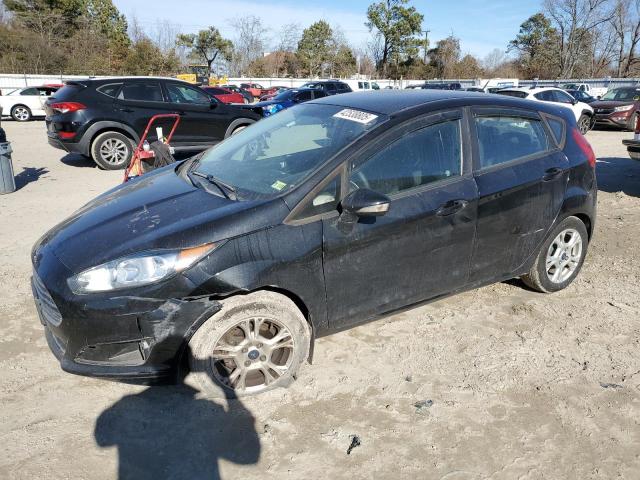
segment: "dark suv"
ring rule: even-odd
[[[49,344],[66,372],[121,379],[174,379],[187,364],[197,388],[210,392],[231,388],[237,395],[256,393],[290,383],[312,350],[314,339],[444,296],[517,277],[539,292],[556,292],[570,285],[581,269],[594,228],[596,197],[595,156],[570,110],[551,104],[495,95],[425,90],[352,93],[313,100],[275,114],[196,157],[152,172],[105,193],[44,235],[33,249],[33,292]]]
[[[224,104],[199,88],[180,80],[163,78],[132,77],[69,82],[45,103],[47,132],[49,143],[57,148],[91,157],[101,167],[109,170],[122,169],[128,164],[135,145],[139,140],[150,118],[155,114],[180,113],[181,120],[172,142],[176,150],[202,150],[220,141],[261,118],[260,113],[241,106]],[[164,127],[167,134],[172,121],[167,120],[156,124]],[[155,138],[154,131],[151,138]]]
[[[344,93],[348,93],[352,92],[351,87],[347,84],[343,82],[335,80],[330,80],[326,81],[307,82],[300,88],[311,88],[320,89],[324,91],[327,95],[334,95]]]

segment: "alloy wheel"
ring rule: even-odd
[[[19,121],[26,121],[30,118],[30,114],[27,108],[23,107],[16,107],[14,110],[14,118]]]
[[[288,371],[294,358],[293,351],[295,347],[292,335],[285,326],[273,318],[253,317],[239,322],[228,329],[215,344],[211,358],[213,376],[225,387],[240,393],[256,393],[269,387]]]
[[[581,235],[577,230],[569,228],[564,230],[558,234],[549,247],[546,260],[546,272],[548,277],[551,282],[558,284],[565,282],[571,277],[579,266],[582,256],[583,244]]]
[[[114,165],[120,165],[127,161],[129,153],[129,149],[125,142],[117,138],[109,138],[104,141],[100,147],[99,152],[102,159],[107,163]]]

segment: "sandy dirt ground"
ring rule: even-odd
[[[121,172],[103,172],[79,156],[67,156],[47,145],[43,121],[19,124],[8,121],[2,123],[15,150],[14,161],[19,190],[0,199],[0,479],[259,479],[272,478],[311,479],[591,479],[640,479],[640,163],[629,160],[620,142],[631,133],[596,131],[587,134],[598,155],[599,199],[597,228],[584,270],[569,289],[549,296],[527,290],[516,280],[467,293],[317,341],[314,361],[291,387],[241,401],[207,400],[185,387],[141,387],[73,376],[62,372],[46,345],[30,293],[30,249],[40,235],[99,193],[120,182]]]

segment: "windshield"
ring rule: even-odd
[[[237,189],[240,198],[267,198],[281,194],[300,184],[315,170],[344,148],[384,121],[388,117],[334,105],[304,104],[280,112],[276,115],[263,119],[204,153],[196,167],[197,171],[211,175]]]
[[[562,88],[566,90],[578,90],[579,88],[577,84],[565,84]]]
[[[614,89],[606,93],[600,100],[619,101],[635,101],[640,95],[640,91],[636,89]]]

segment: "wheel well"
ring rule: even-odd
[[[587,115],[585,116],[592,117],[593,115],[593,113],[589,111],[585,110],[583,110],[582,113],[582,115]]]
[[[575,214],[574,216],[576,217],[583,222],[587,231],[589,239],[591,239],[592,235],[592,224],[591,220],[587,215],[583,214]]]
[[[133,139],[130,133],[123,129],[121,129],[117,127],[106,127],[104,128],[99,130],[95,132],[91,139],[90,146],[90,148],[92,148],[95,141],[98,136],[104,133],[109,132],[116,132],[121,134],[125,136],[131,140],[135,142],[135,139]]]
[[[22,107],[27,108],[30,112],[31,110],[27,105],[21,104],[16,104],[11,107],[10,112],[12,112],[15,108],[20,107]]]

